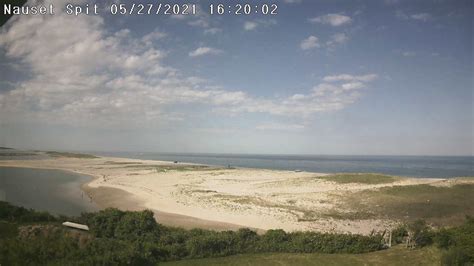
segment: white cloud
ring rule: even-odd
[[[395,14],[399,19],[408,20],[416,20],[424,22],[426,22],[432,19],[432,15],[428,13],[423,13],[407,14],[401,10],[396,10]]]
[[[185,20],[189,17],[187,15],[179,14],[175,14],[171,15],[171,18],[179,20]]]
[[[227,104],[234,105],[241,104],[245,102],[249,97],[243,92],[239,91],[231,92],[221,91],[217,91],[213,93],[212,94],[212,102],[217,105],[229,105]]]
[[[351,82],[342,84],[342,88],[345,90],[351,90],[360,89],[366,86],[361,82],[357,81],[353,82]]]
[[[337,75],[326,76],[322,79],[326,82],[348,81],[353,82],[355,81],[368,82],[375,80],[377,77],[377,75],[375,74],[370,74],[355,76],[357,75],[344,74],[340,74],[338,75]]]
[[[430,14],[426,13],[416,13],[418,14],[413,14],[410,16],[411,18],[416,20],[425,21],[425,22],[431,19],[433,17]]]
[[[15,84],[12,90],[0,92],[0,121],[31,121],[45,123],[106,127],[110,125],[119,125],[161,123],[169,121],[179,121],[196,114],[195,107],[192,114],[184,108],[176,108],[184,105],[199,106],[205,110],[215,111],[225,115],[234,115],[244,113],[263,113],[278,116],[306,117],[319,112],[326,112],[339,110],[356,101],[360,96],[360,89],[377,76],[373,74],[354,76],[346,74],[327,77],[329,81],[319,84],[307,92],[286,97],[271,97],[259,98],[238,90],[231,91],[216,87],[211,87],[207,81],[199,77],[186,77],[178,70],[164,64],[163,60],[168,52],[159,48],[159,43],[147,43],[163,37],[157,30],[140,38],[132,37],[129,31],[125,30],[110,32],[100,16],[68,16],[59,12],[53,16],[16,16],[0,31],[0,48],[4,50],[7,57],[20,61],[31,71],[26,79]],[[218,49],[203,46],[191,52],[190,56],[220,53]],[[310,38],[309,46],[314,45],[314,36]],[[333,84],[331,80],[342,81],[343,84]]]
[[[289,98],[291,99],[289,100],[294,100],[296,101],[301,100],[306,98],[306,96],[302,94],[295,94]]]
[[[172,18],[178,20],[176,21],[181,21],[185,22],[190,26],[194,27],[201,28],[204,30],[204,34],[215,34],[219,32],[219,30],[216,20],[211,19],[211,17],[207,11],[199,4],[195,4],[196,12],[194,15],[171,15]]]
[[[375,74],[368,74],[359,76],[346,74],[328,76],[323,79],[325,82],[318,84],[307,94],[295,94],[289,97],[277,100],[257,99],[246,97],[240,104],[217,108],[218,112],[236,114],[244,112],[259,113],[268,113],[273,115],[288,116],[307,117],[315,113],[335,111],[340,110],[357,101],[361,96],[361,89],[367,88],[369,82],[373,81],[378,76]]]
[[[411,57],[416,56],[416,53],[411,51],[404,51],[406,52],[402,52],[402,55],[405,57]]]
[[[246,21],[244,24],[244,28],[246,31],[250,31],[256,29],[258,25],[259,24],[253,21]]]
[[[1,119],[13,119],[20,116],[25,120],[50,123],[83,124],[104,126],[112,124],[119,124],[125,121],[134,122],[154,120],[161,121],[181,119],[183,115],[162,111],[166,106],[182,103],[210,103],[216,105],[231,101],[226,98],[232,98],[234,102],[242,92],[230,92],[218,89],[206,89],[205,81],[196,77],[183,79],[178,71],[162,64],[162,59],[166,56],[166,52],[152,47],[147,43],[165,36],[157,30],[138,38],[131,38],[129,29],[115,32],[106,32],[101,16],[82,16],[72,17],[59,13],[54,16],[35,17],[31,16],[20,16],[12,18],[12,22],[5,26],[0,34],[0,47],[5,50],[6,56],[20,60],[31,70],[30,78],[16,84],[14,90],[0,92]],[[200,49],[195,54],[214,52]]]
[[[328,24],[332,26],[340,26],[342,25],[351,23],[352,19],[348,16],[339,14],[329,14],[321,16],[309,19],[310,22],[315,23]]]
[[[210,34],[212,35],[222,32],[222,29],[221,28],[213,27],[214,28],[205,29],[204,32],[206,34]]]
[[[243,26],[244,30],[249,31],[255,30],[259,27],[269,27],[277,24],[277,21],[274,19],[262,19],[258,20],[250,21],[245,21]]]
[[[154,31],[149,33],[145,35],[141,38],[143,42],[144,42],[149,45],[152,45],[154,41],[159,40],[167,36],[167,34],[161,31],[157,30]]]
[[[190,52],[189,51],[189,56],[192,57],[196,57],[206,55],[217,55],[222,53],[222,50],[210,47],[198,47],[198,48]]]
[[[320,47],[319,41],[317,37],[315,36],[309,36],[309,37],[303,40],[300,44],[300,48],[303,50],[307,50]]]
[[[334,34],[331,38],[331,40],[335,42],[336,43],[343,43],[347,42],[348,38],[349,39],[347,35],[344,33],[336,33],[338,34]]]
[[[188,24],[191,26],[206,28],[210,27],[210,23],[209,20],[203,17],[200,17],[194,20],[189,21]]]
[[[349,37],[344,33],[337,33],[333,35],[332,35],[329,41],[326,42],[326,45],[330,47],[332,47],[338,44],[342,44],[345,43],[349,40]]]
[[[130,33],[130,30],[128,29],[122,29],[118,31],[113,35],[119,38],[124,38],[129,37]]]

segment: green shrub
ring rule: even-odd
[[[42,212],[36,211],[32,209],[28,209],[23,207],[14,206],[7,202],[0,201],[0,220],[14,222],[39,222],[56,221],[57,219],[56,217],[46,212]]]
[[[259,248],[261,251],[270,252],[278,252],[282,251],[286,249],[288,240],[288,236],[285,231],[284,231],[280,229],[275,229],[277,230],[268,230],[263,236],[260,241]]]
[[[235,234],[232,232],[224,232],[222,233],[210,233],[189,238],[186,244],[190,257],[195,258],[208,257],[225,256],[235,254],[237,254],[237,248]]]
[[[474,219],[470,217],[466,217],[466,222],[461,226],[447,229],[443,229],[437,232],[434,239],[438,247],[446,250],[446,253],[443,255],[442,260],[443,265],[470,265],[474,264]]]
[[[452,233],[453,234],[452,230],[447,230],[449,229],[441,228],[436,234],[434,238],[434,242],[436,243],[438,247],[443,249],[447,249],[454,244],[453,237]]]
[[[392,243],[397,244],[403,243],[408,235],[408,230],[406,225],[404,224],[402,225],[400,225],[392,231]]]
[[[413,240],[415,243],[417,247],[423,247],[432,244],[433,240],[433,233],[427,225],[425,221],[423,220],[418,220],[409,225],[408,230],[412,232],[413,234]]]
[[[458,266],[468,265],[472,265],[473,261],[472,260],[472,254],[470,255],[464,250],[462,248],[456,247],[451,247],[447,252],[443,254],[441,264],[442,262],[442,265],[450,266],[454,266],[454,265]]]
[[[122,211],[115,209],[107,209],[94,213],[83,213],[80,217],[67,219],[89,225],[90,233],[66,234],[70,230],[58,230],[51,234],[41,234],[30,239],[0,238],[0,264],[5,265],[30,264],[34,265],[51,264],[68,265],[72,264],[91,265],[152,265],[162,261],[196,258],[215,257],[246,253],[273,252],[302,252],[309,253],[313,252],[334,253],[358,253],[379,250],[383,248],[380,235],[367,236],[339,234],[328,234],[312,232],[301,232],[287,233],[282,230],[269,230],[261,236],[249,229],[241,229],[237,231],[230,231],[218,232],[200,229],[186,230],[157,224],[151,211],[134,212]],[[10,221],[24,220],[29,221],[59,219],[46,213],[39,213],[19,207],[12,206],[4,203],[0,207],[0,220],[6,221],[4,228],[12,228],[16,225]],[[79,236],[88,236],[88,241],[81,241]]]
[[[253,231],[247,228],[242,228],[237,231],[236,236],[237,240],[237,248],[239,251],[239,253],[248,253],[256,250],[256,245],[258,241],[260,238],[255,231]]]

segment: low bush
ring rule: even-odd
[[[298,232],[288,233],[282,230],[269,230],[261,236],[249,229],[219,232],[199,229],[188,230],[160,225],[155,220],[151,211],[133,212],[107,209],[94,213],[85,213],[78,217],[56,217],[46,213],[40,213],[20,207],[16,207],[2,201],[0,205],[0,219],[6,224],[14,224],[18,222],[58,222],[65,219],[89,225],[90,231],[87,235],[89,240],[81,244],[78,239],[66,234],[67,230],[58,230],[53,234],[40,234],[30,239],[20,238],[13,236],[6,238],[0,238],[0,264],[10,265],[21,264],[81,264],[120,265],[125,264],[152,265],[162,261],[196,258],[216,257],[247,253],[276,252],[287,252],[310,253],[314,252],[329,253],[361,253],[383,249],[382,236],[378,234],[368,236],[344,234],[336,234],[309,232]]]
[[[442,261],[443,265],[474,265],[474,218],[468,217],[467,216],[466,221],[462,226],[451,228],[446,229],[442,229],[435,234],[434,240],[437,246],[445,250],[445,253],[443,254]]]
[[[78,217],[56,217],[47,213],[10,205],[0,201],[0,265],[36,265],[51,264],[68,265],[72,264],[97,265],[154,265],[162,261],[198,258],[216,257],[247,253],[281,252],[300,253],[364,253],[383,249],[382,235],[374,234],[367,236],[347,234],[337,234],[310,232],[296,232],[288,233],[282,230],[269,230],[261,236],[249,229],[219,232],[199,229],[188,230],[160,225],[155,220],[151,211],[133,212],[108,209],[93,213],[85,213]],[[399,226],[392,233],[392,238],[395,243],[402,243],[410,231],[417,248],[434,243],[444,251],[442,261],[443,265],[472,265],[474,261],[474,219],[468,217],[462,226],[434,231],[423,221],[417,221],[412,224]],[[84,233],[89,240],[81,243],[80,238],[71,236],[67,230],[58,230],[26,237],[18,237],[19,224],[28,223],[56,223],[65,219],[87,224],[90,228],[90,233]]]
[[[28,209],[23,207],[14,206],[4,201],[0,201],[0,220],[5,221],[14,222],[18,223],[19,222],[48,222],[57,221],[57,217],[54,216],[46,212],[42,212],[36,211],[32,209]]]
[[[403,224],[401,225],[400,225],[392,231],[392,244],[397,244],[404,243],[408,234],[408,232],[407,225]]]
[[[432,231],[429,227],[424,220],[417,220],[408,226],[408,230],[412,232],[413,234],[412,239],[417,247],[423,247],[432,244],[434,235]]]

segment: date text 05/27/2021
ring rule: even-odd
[[[206,12],[210,15],[250,15],[254,14],[265,15],[274,15],[278,14],[278,4],[234,4],[230,5],[222,4],[210,4],[206,7],[202,7],[195,4],[181,4],[159,3],[114,3],[108,6],[102,7],[97,4],[67,4],[60,10],[69,15],[96,15],[103,12],[107,12],[113,15],[197,15],[202,12]],[[56,8],[53,4],[45,5],[31,5],[17,6],[9,4],[3,4],[3,15],[55,15]]]

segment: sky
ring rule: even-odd
[[[78,5],[99,3],[99,14],[69,16],[64,9],[67,0],[45,1],[54,5],[55,15],[16,15],[0,28],[0,145],[24,149],[220,153],[289,154],[390,155],[473,155],[474,148],[473,131],[473,1],[424,0],[346,1],[284,0],[271,2],[251,0],[252,6],[276,3],[278,14],[209,15],[209,1],[192,1],[197,7],[196,15],[111,15],[109,7],[118,1],[71,1]],[[240,1],[221,1],[227,8]],[[37,5],[36,1],[28,1],[27,6]],[[128,5],[139,1],[120,1]]]

